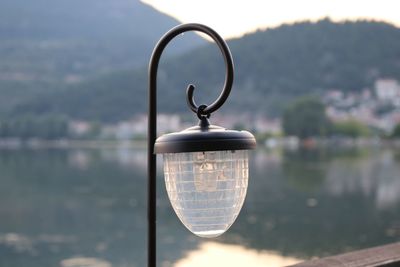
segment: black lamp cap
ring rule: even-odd
[[[180,132],[172,133],[163,135],[156,140],[154,150],[156,154],[163,153],[177,153],[192,152],[211,151],[234,150],[245,150],[254,149],[256,146],[256,141],[253,135],[247,131],[243,131],[229,130],[219,126],[214,125],[210,125],[207,119],[202,119],[198,126],[191,127]]]

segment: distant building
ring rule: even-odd
[[[327,91],[324,98],[325,102],[330,102],[341,101],[344,97],[344,95],[342,91],[336,89],[332,89],[332,90]]]
[[[183,130],[181,127],[181,120],[179,115],[175,114],[159,114],[157,117],[157,132],[161,134]]]
[[[79,136],[87,133],[90,131],[91,127],[90,123],[89,123],[85,121],[71,121],[69,124],[69,130],[71,134]]]
[[[398,81],[394,79],[380,79],[375,82],[375,92],[378,99],[378,100],[382,100],[385,101],[390,100],[390,101],[396,98],[400,97],[400,85]]]
[[[139,136],[146,136],[147,132],[147,115],[143,114],[135,117],[135,118],[128,121],[121,121],[116,124],[102,126],[102,136],[109,138],[115,138],[119,140],[127,140]],[[157,117],[157,128],[158,136],[165,133],[178,131],[183,130],[181,120],[179,115],[173,114],[159,114]]]
[[[257,132],[260,133],[279,134],[282,133],[282,129],[281,120],[276,118],[275,119],[271,119],[260,117],[259,117],[254,120],[254,124],[252,128]]]

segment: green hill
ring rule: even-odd
[[[147,64],[153,47],[161,35],[173,26],[178,25],[178,21],[137,0],[36,0],[32,1],[18,0],[0,0],[0,92],[2,96],[0,100],[0,111],[8,110],[12,106],[40,92],[54,91],[66,85],[72,84],[107,73],[122,69],[130,69]],[[186,51],[206,42],[197,36],[190,35],[171,48],[172,55]]]
[[[237,113],[248,112],[278,115],[289,99],[306,94],[320,94],[325,90],[334,88],[346,91],[356,91],[372,86],[376,78],[389,77],[400,79],[400,29],[386,23],[365,21],[334,23],[327,18],[316,23],[305,22],[282,26],[249,34],[241,38],[229,41],[236,67],[235,85],[228,103],[224,106],[223,111]],[[66,114],[74,118],[95,119],[105,121],[112,121],[126,119],[137,113],[145,113],[147,102],[147,79],[146,68],[135,71],[119,71],[72,87],[50,95],[42,96],[18,106],[14,111],[21,113],[31,112],[36,114],[52,112]],[[223,81],[224,72],[222,59],[216,46],[210,44],[177,57],[162,61],[159,76],[160,112],[186,112],[185,89],[189,82],[197,85],[198,91],[194,93],[198,103],[209,103],[219,94]]]

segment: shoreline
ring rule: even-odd
[[[284,137],[280,138],[269,138],[265,140],[257,140],[257,148],[273,149],[278,148],[293,150],[291,149],[304,149],[335,148],[385,148],[389,147],[394,148],[400,148],[400,139],[361,138],[312,138],[301,140],[295,137]],[[147,144],[146,140],[79,140],[70,139],[50,140],[33,139],[23,140],[15,138],[11,138],[9,139],[0,139],[0,150],[5,149],[77,149],[81,148],[86,149],[114,149],[118,148],[139,149],[147,149]]]
[[[46,140],[32,139],[28,140],[10,139],[0,139],[0,149],[76,149],[80,148],[89,149],[103,149],[126,148],[138,148],[145,149],[147,145],[146,141],[141,141],[125,140],[121,141],[115,140],[73,140],[69,139],[53,140]]]

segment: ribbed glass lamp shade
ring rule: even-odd
[[[166,189],[174,210],[181,221],[192,232],[201,237],[215,237],[220,235],[226,231],[233,223],[239,214],[245,198],[248,184],[248,157],[247,150],[231,150],[227,151],[214,151],[198,152],[176,153],[167,153],[163,154]]]

